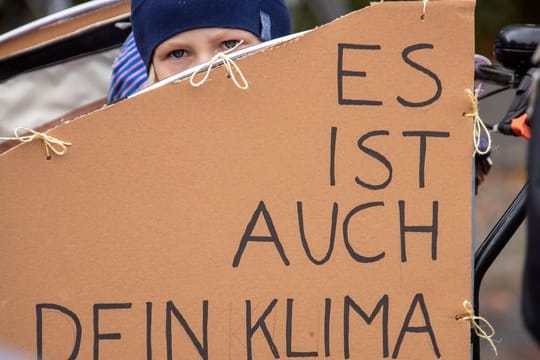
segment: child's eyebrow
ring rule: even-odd
[[[239,29],[225,28],[220,28],[219,30],[212,34],[212,39],[215,40],[222,40],[223,38],[247,36],[246,32],[243,31]]]
[[[166,50],[176,49],[188,46],[188,43],[182,39],[172,39],[172,38],[162,43],[157,47]]]

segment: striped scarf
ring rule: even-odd
[[[108,99],[108,103],[111,104],[121,100],[140,90],[144,86],[148,79],[145,66],[135,44],[133,33],[130,33],[123,45],[120,53],[113,63],[112,68],[111,84],[109,90]]]

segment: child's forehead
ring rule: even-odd
[[[236,38],[251,38],[258,39],[257,36],[245,30],[232,28],[212,27],[206,28],[192,29],[177,34],[165,40],[161,45],[164,46],[174,46],[175,44],[179,44],[187,42],[207,42],[229,40],[240,40]]]

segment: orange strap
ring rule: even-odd
[[[515,135],[521,136],[527,139],[528,140],[530,140],[531,136],[531,130],[529,126],[525,121],[529,118],[528,117],[527,113],[524,113],[524,114],[518,117],[513,119],[511,123],[511,128]]]

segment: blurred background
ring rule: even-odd
[[[522,269],[525,243],[525,225],[523,225],[497,260],[484,279],[480,298],[481,314],[489,320],[497,332],[499,358],[504,359],[536,360],[540,358],[540,348],[532,339],[524,328],[520,315],[521,273]],[[475,248],[478,246],[526,180],[525,170],[527,146],[526,141],[516,138],[508,138],[495,134],[493,155],[494,167],[476,197],[476,233]],[[492,53],[493,43],[499,29],[504,25],[516,23],[527,23],[540,24],[540,0],[477,0],[476,13],[476,53],[484,55],[494,60]],[[286,0],[291,11],[295,31],[305,30],[329,21],[352,10],[369,5],[370,1],[364,0]],[[84,0],[0,0],[0,34],[41,17],[84,2]],[[495,123],[500,120],[512,99],[513,91],[508,90],[482,102],[480,108],[483,119],[489,123]],[[482,359],[494,359],[495,356],[488,344],[482,342]]]
[[[519,23],[540,23],[540,1],[536,0],[476,0],[476,43],[477,53],[490,56],[492,51],[492,44],[498,30],[506,24]],[[370,0],[286,0],[293,15],[294,27],[296,31],[312,28],[316,25],[330,21],[335,18],[352,10],[361,8],[369,5]],[[0,33],[3,33],[20,25],[71,6],[82,3],[89,0],[0,0]]]

